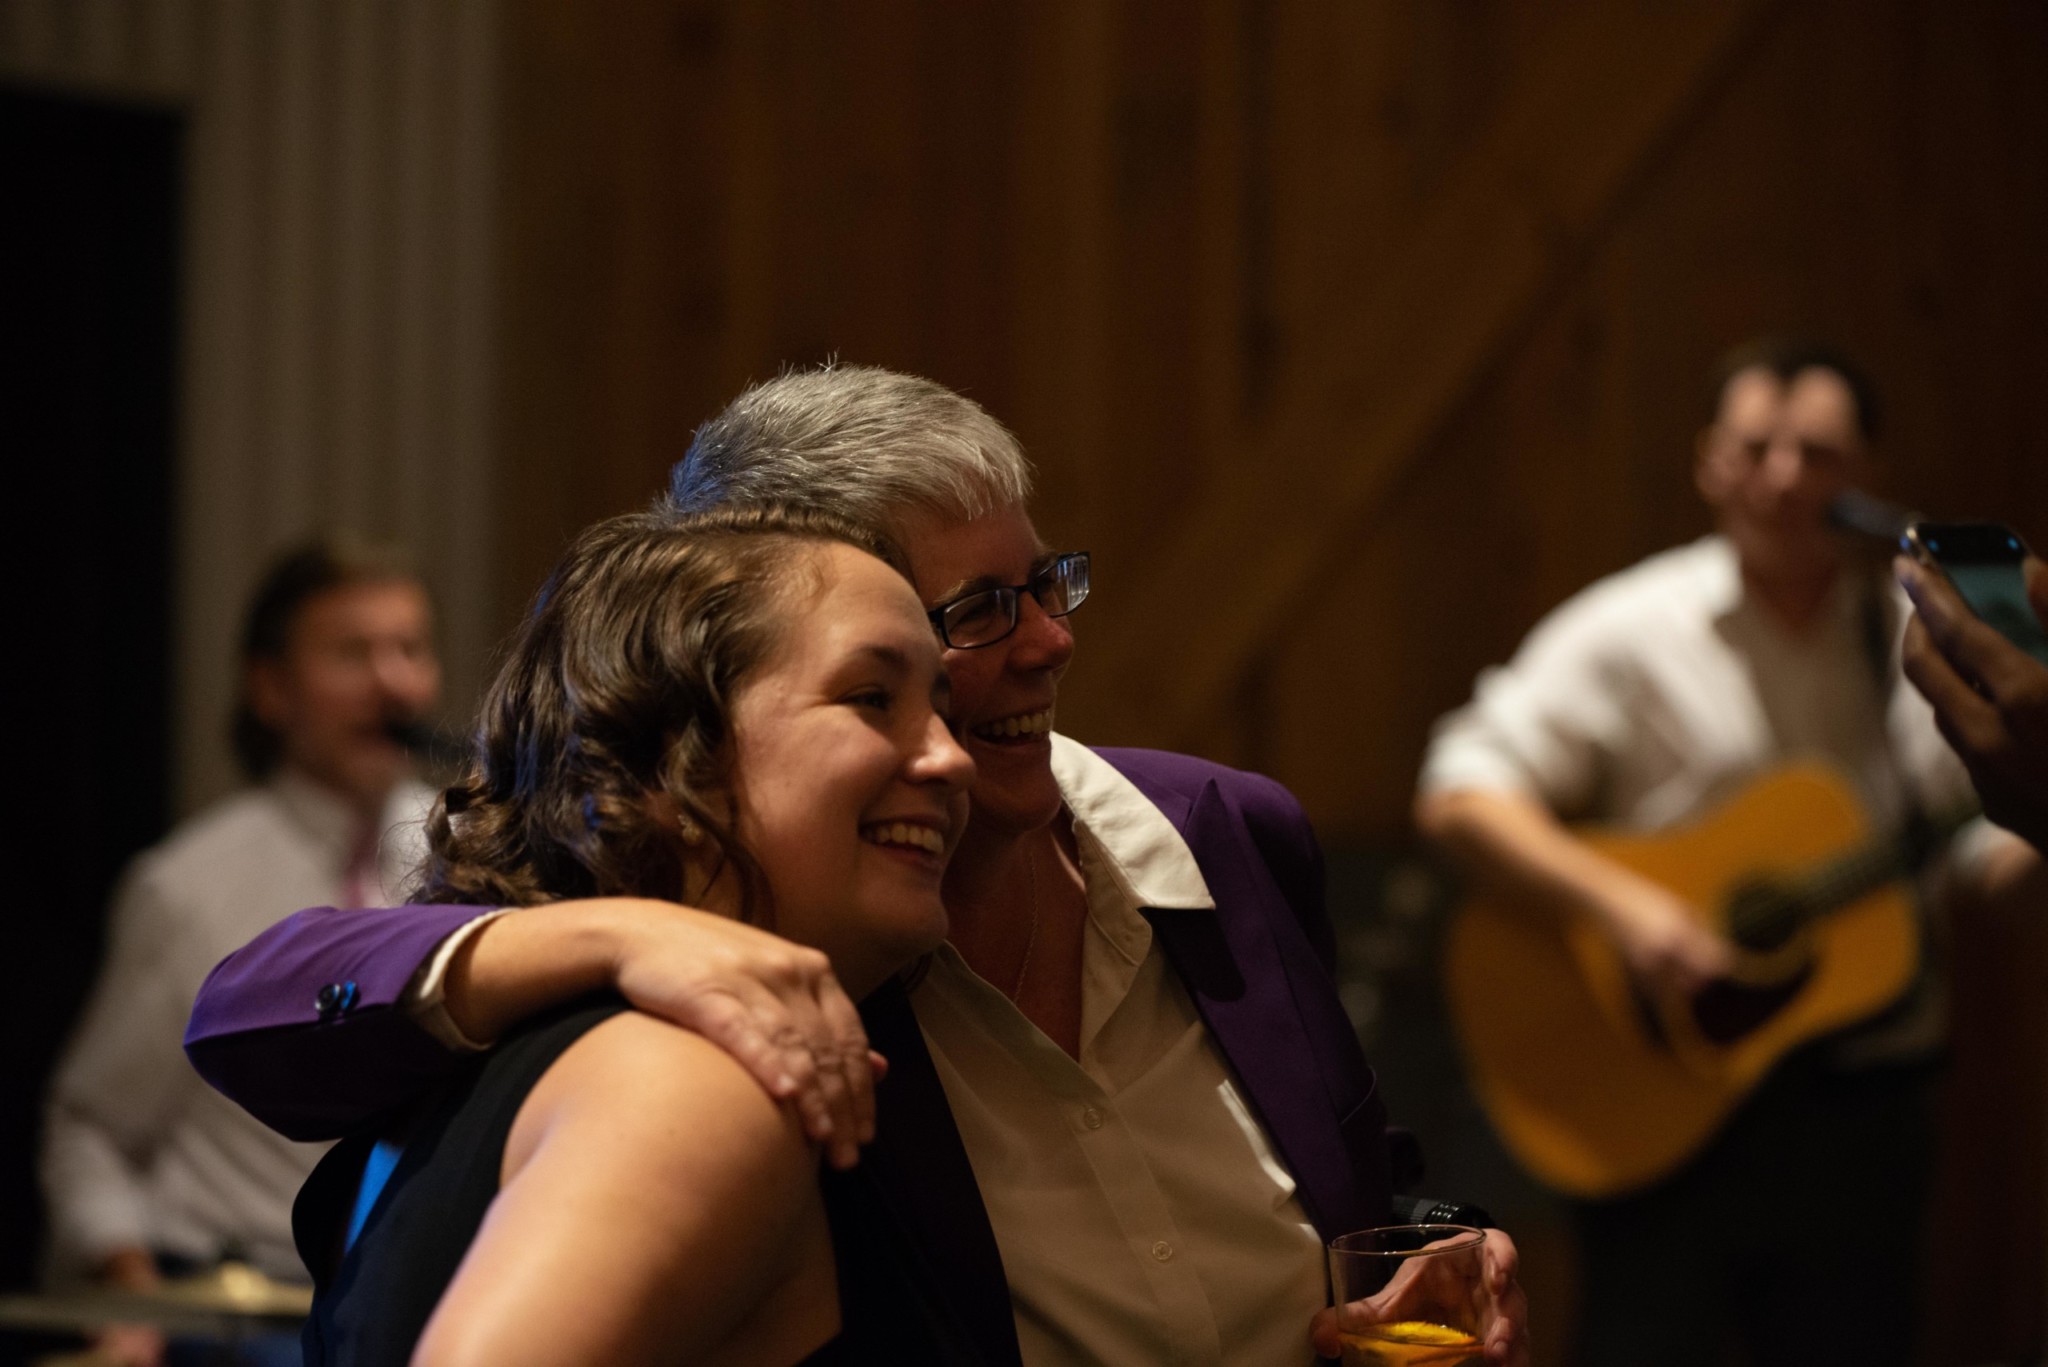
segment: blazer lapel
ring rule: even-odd
[[[1303,1207],[1326,1238],[1377,1223],[1385,1195],[1383,1112],[1367,1068],[1362,1079],[1344,1079],[1342,1047],[1356,1052],[1355,1039],[1318,962],[1247,832],[1212,780],[1192,805],[1183,832],[1217,906],[1214,912],[1179,909],[1147,913],[1161,943],[1298,1185]],[[1331,1000],[1313,1024],[1305,1022],[1301,1003]],[[1381,1171],[1360,1173],[1353,1157]],[[1332,1073],[1343,1085],[1344,1096],[1333,1091]],[[1319,981],[1297,982],[1304,973]]]
[[[863,1154],[859,1171],[869,1174],[918,1259],[935,1301],[955,1313],[987,1362],[998,1367],[1022,1367],[1013,1314],[999,1250],[967,1155],[904,987],[894,980],[867,998],[861,1008],[871,1045],[890,1061],[889,1077],[877,1088],[877,1139]]]

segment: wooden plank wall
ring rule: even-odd
[[[570,531],[652,497],[695,424],[751,379],[831,355],[926,373],[976,397],[1018,431],[1041,469],[1040,525],[1055,543],[1094,551],[1100,594],[1077,620],[1083,647],[1062,696],[1061,729],[1085,739],[1188,748],[1272,773],[1295,788],[1329,840],[1399,843],[1427,727],[1548,608],[1593,578],[1708,527],[1688,472],[1707,371],[1723,348],[1761,330],[1818,331],[1863,357],[1887,396],[1888,491],[1936,515],[2001,517],[2048,547],[2048,10],[2030,0],[1732,0],[1718,4],[1260,0],[796,3],[792,0],[514,0],[504,13],[500,614],[508,623]],[[2042,934],[2008,926],[1966,938],[1945,1210],[2011,1213],[1942,1223],[1932,1362],[1982,1361],[2040,1346]]]
[[[1174,7],[1081,0],[1022,5],[900,0],[830,6],[674,0],[567,6],[531,0],[506,17],[503,440],[509,465],[499,597],[508,615],[576,525],[650,497],[694,424],[749,379],[830,355],[926,372],[975,396],[1019,431],[1042,469],[1041,524],[1056,541],[1094,550],[1102,592],[1090,606],[1061,724],[1076,735],[1199,749],[1279,774],[1328,830],[1396,836],[1427,725],[1546,608],[1592,577],[1705,527],[1686,470],[1704,373],[1722,347],[1762,328],[1821,330],[1865,357],[1888,395],[1895,492],[1940,513],[2001,515],[2048,539],[2048,420],[2035,397],[2048,355],[2048,93],[2034,75],[2048,52],[2048,13],[2030,3],[1835,2],[1545,7],[1194,0]]]

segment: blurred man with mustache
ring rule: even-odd
[[[232,736],[250,786],[192,817],[132,864],[116,897],[102,971],[52,1082],[41,1171],[51,1219],[53,1269],[132,1290],[151,1290],[164,1275],[199,1271],[232,1257],[279,1279],[304,1281],[289,1229],[292,1199],[323,1148],[277,1136],[207,1087],[179,1054],[180,1031],[198,986],[215,960],[276,920],[279,907],[310,900],[340,906],[383,905],[407,884],[423,850],[421,822],[432,793],[417,781],[395,731],[416,724],[437,700],[441,681],[426,590],[394,553],[336,543],[304,545],[276,560],[251,601],[241,645],[242,677]],[[153,1330],[113,1330],[100,1345],[127,1363],[161,1362],[166,1345]]]

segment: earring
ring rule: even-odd
[[[678,814],[677,821],[682,842],[687,847],[695,847],[701,845],[704,839],[704,830],[694,823],[686,816]]]

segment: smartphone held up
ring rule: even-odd
[[[1901,535],[1901,548],[1924,566],[1943,575],[1969,607],[1984,622],[2034,658],[2048,665],[2048,634],[2028,599],[2023,566],[2029,550],[2016,532],[2002,524],[1915,522]]]

